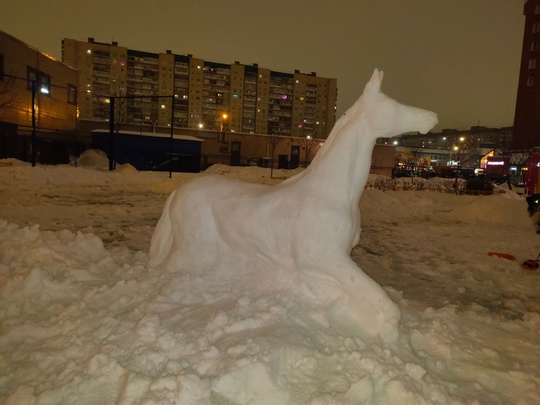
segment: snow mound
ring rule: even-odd
[[[91,149],[83,152],[77,160],[77,166],[86,167],[91,167],[101,169],[108,169],[109,165],[109,161],[106,155],[103,151],[95,149]]]
[[[342,336],[329,326],[324,305],[299,293],[300,283],[284,264],[269,271],[262,261],[252,272],[242,272],[242,262],[218,264],[214,271],[200,267],[184,272],[148,270],[146,251],[165,196],[151,192],[158,182],[161,190],[203,175],[142,172],[130,177],[107,171],[92,177],[98,171],[72,167],[58,171],[31,167],[17,168],[23,179],[11,177],[14,167],[1,167],[0,176],[5,187],[0,212],[10,220],[0,222],[0,404],[173,405],[344,404],[537,405],[540,401],[540,351],[537,335],[540,324],[540,305],[537,290],[539,273],[521,270],[520,261],[537,255],[537,241],[523,202],[499,193],[493,196],[463,196],[434,192],[365,190],[362,196],[363,235],[352,253],[356,263],[387,290],[402,312],[398,340],[390,345]],[[503,226],[479,219],[485,211],[496,217],[514,218]],[[487,251],[512,252],[519,260],[510,261],[488,257]],[[128,248],[125,235],[138,239],[143,251]],[[79,178],[78,182],[47,181],[48,176]],[[454,214],[465,205],[469,211],[466,222]],[[51,231],[57,220],[64,230]]]

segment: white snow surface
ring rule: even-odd
[[[89,151],[81,157],[79,166],[33,167],[14,160],[1,160],[0,170],[0,405],[266,404],[369,404],[536,405],[540,403],[540,313],[539,272],[522,270],[521,261],[536,257],[540,240],[528,218],[524,198],[506,188],[498,188],[493,196],[469,196],[427,191],[383,191],[369,187],[378,180],[371,175],[361,200],[362,228],[360,243],[352,250],[352,258],[372,279],[381,284],[401,310],[398,339],[388,343],[341,336],[326,324],[316,304],[301,299],[292,289],[276,288],[279,268],[255,279],[246,273],[242,278],[230,262],[214,273],[183,273],[151,270],[147,264],[151,236],[170,192],[187,181],[210,174],[261,184],[278,184],[282,179],[271,179],[269,169],[214,166],[202,174],[160,173],[138,172],[128,165],[108,173],[104,158]],[[490,250],[515,255],[514,261],[488,256]],[[279,177],[288,177],[295,173],[273,171]]]

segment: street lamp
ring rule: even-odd
[[[220,131],[223,132],[224,128],[224,121],[226,121],[228,117],[229,116],[225,113],[223,113],[221,117],[222,118],[221,120]]]

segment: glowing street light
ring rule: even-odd
[[[226,113],[223,113],[221,117],[222,118],[220,127],[220,131],[223,132],[224,126],[224,122],[227,120],[228,116]]]

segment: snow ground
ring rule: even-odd
[[[493,196],[460,196],[430,191],[383,191],[366,188],[361,201],[362,236],[351,257],[366,273],[385,288],[402,311],[399,340],[393,344],[365,344],[360,340],[337,336],[319,320],[316,313],[292,294],[268,288],[265,279],[238,278],[226,267],[222,277],[149,271],[146,265],[150,239],[167,197],[174,188],[199,174],[138,173],[128,165],[111,174],[100,157],[87,152],[76,167],[32,167],[20,162],[4,159],[0,175],[0,405],[55,404],[111,405],[116,404],[369,404],[536,405],[540,403],[540,321],[539,272],[526,271],[519,266],[523,260],[537,257],[540,241],[527,217],[525,200],[514,192],[499,188]],[[215,166],[208,171],[247,181],[276,185],[267,169]],[[515,255],[514,262],[486,255],[490,250]]]

